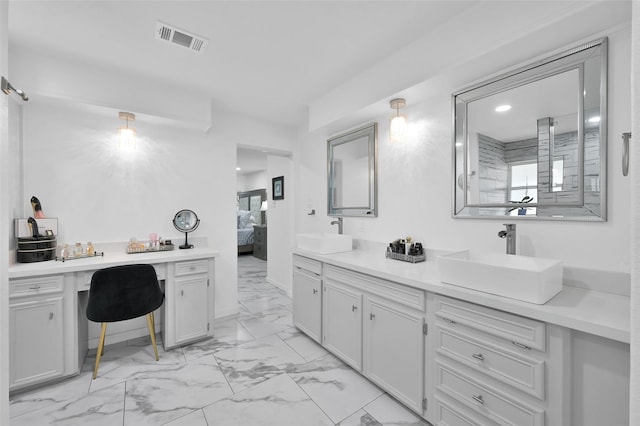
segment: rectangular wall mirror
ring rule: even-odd
[[[327,142],[328,202],[328,216],[344,216],[377,217],[377,122],[362,127],[331,138]]]
[[[523,219],[606,221],[607,85],[607,39],[603,38],[577,47],[455,93],[452,97],[453,119],[453,217],[494,218],[502,219],[506,216]]]

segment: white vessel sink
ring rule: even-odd
[[[483,292],[536,304],[544,304],[562,290],[563,269],[562,261],[553,259],[492,253],[480,253],[467,250],[446,255],[438,256],[437,261],[443,283],[455,285]]]
[[[298,248],[314,252],[320,254],[327,254],[351,251],[352,249],[352,237],[349,235],[343,235],[324,232],[326,233],[316,233],[298,234],[296,235],[297,245]]]

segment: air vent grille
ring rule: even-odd
[[[182,30],[158,21],[156,27],[155,38],[160,40],[186,48],[199,53],[203,52],[208,43],[208,40],[204,38]]]

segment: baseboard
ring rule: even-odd
[[[215,310],[215,319],[219,319],[225,317],[236,315],[239,313],[239,308],[237,304],[234,306],[230,306],[222,308],[219,308]]]
[[[292,294],[290,289],[289,289],[283,284],[277,281],[270,278],[271,277],[266,277],[267,284],[268,283],[269,283],[286,292],[286,294],[290,297],[292,297]]]

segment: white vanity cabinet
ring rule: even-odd
[[[301,256],[294,255],[293,260],[293,286],[292,290],[293,302],[293,322],[295,326],[317,342],[321,344],[322,314],[322,263],[318,261]]]
[[[65,348],[64,344],[65,322],[64,310],[65,300],[63,284],[65,279],[63,275],[10,280],[9,302],[10,358],[10,389],[15,389],[31,385],[46,380],[62,377],[65,372]]]
[[[409,407],[422,415],[424,390],[424,345],[425,295],[423,291],[330,265],[324,265],[323,300],[323,345],[328,349]]]
[[[212,258],[192,261],[177,262],[168,264],[165,286],[165,317],[163,335],[164,348],[169,348],[205,338],[213,334],[214,302],[214,263]]]
[[[429,352],[434,356],[427,356],[425,361],[432,369],[431,377],[435,408],[430,414],[430,420],[436,424],[541,426],[570,424],[568,405],[567,388],[563,375],[566,369],[567,331],[538,321],[467,302],[439,295],[429,294],[430,321],[435,325],[429,336]]]

